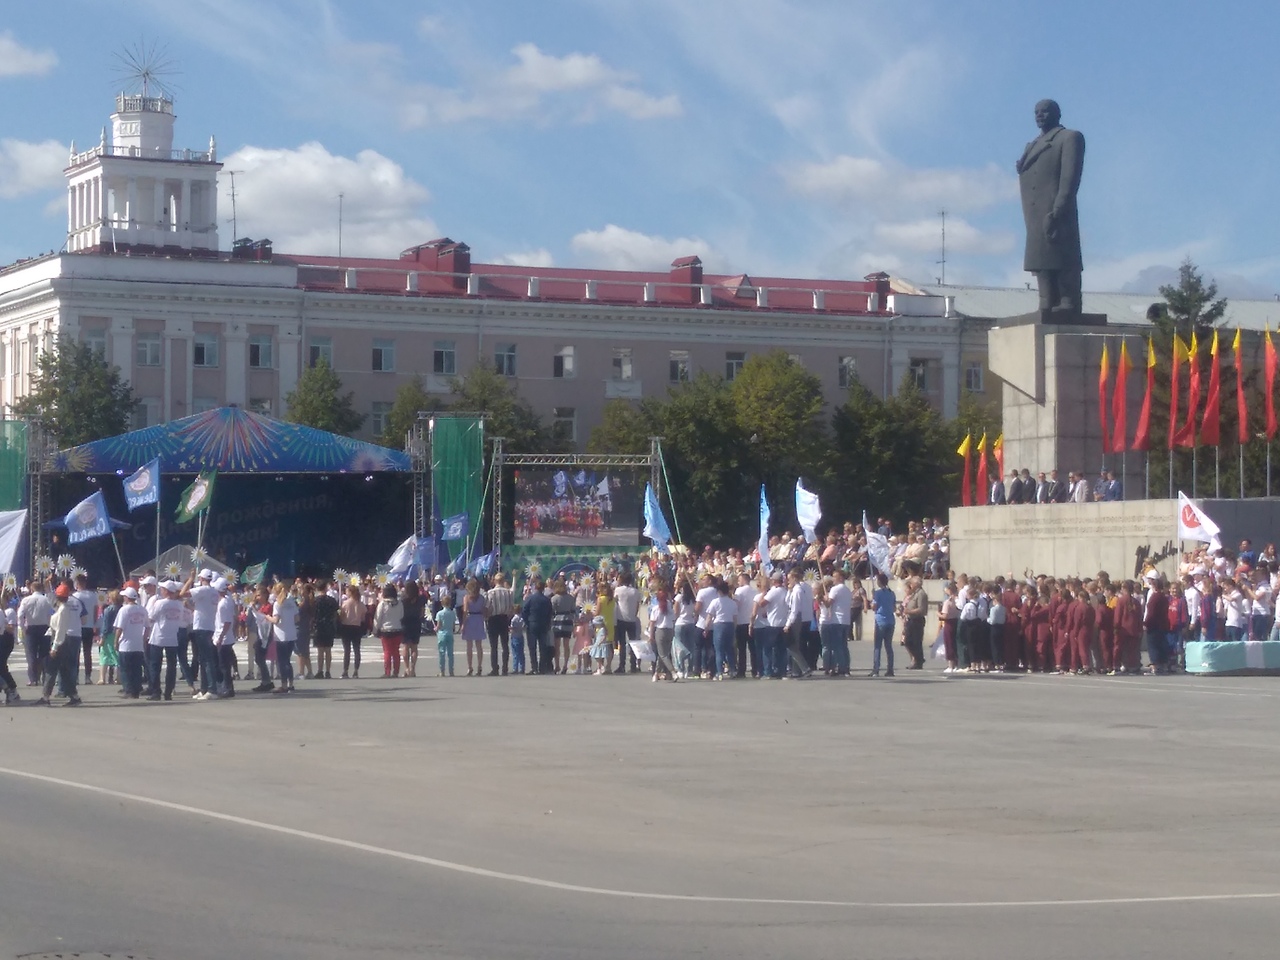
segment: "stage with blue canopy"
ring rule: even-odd
[[[205,530],[204,546],[213,557],[238,569],[267,560],[272,573],[326,575],[336,567],[362,571],[384,562],[414,524],[412,460],[403,452],[231,407],[225,407],[59,451],[44,466],[52,482],[50,516],[59,517],[97,489],[104,493],[111,518],[133,524],[117,535],[126,567],[149,561],[157,554],[157,518],[159,522],[159,549],[195,541],[196,522],[178,524],[175,517],[181,492],[198,473],[218,472]],[[128,511],[122,480],[158,457],[161,471],[160,503]],[[72,549],[85,567],[105,572],[117,566],[108,537]]]

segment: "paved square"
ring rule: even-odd
[[[0,714],[0,957],[51,950],[128,951],[155,957],[852,957],[1272,957],[1280,934],[1280,685],[1269,679],[990,677],[945,679],[935,668],[891,679],[653,683],[636,677],[525,677],[301,682],[295,697],[240,695],[234,702],[119,703],[112,688],[86,687],[84,708],[14,708]],[[855,667],[867,668],[868,644],[854,644]]]

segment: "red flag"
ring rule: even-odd
[[[1114,453],[1123,453],[1126,447],[1127,433],[1127,378],[1132,365],[1127,350],[1127,343],[1122,339],[1119,357],[1117,363],[1116,381],[1112,401],[1112,415],[1113,419],[1112,440],[1110,451]]]
[[[1218,446],[1220,442],[1220,386],[1219,341],[1218,331],[1215,329],[1210,352],[1211,361],[1208,390],[1203,418],[1201,419],[1200,434],[1201,442],[1207,446]],[[1193,385],[1195,384],[1193,372]]]
[[[1277,419],[1274,401],[1274,388],[1278,365],[1276,349],[1271,336],[1268,325],[1265,336],[1265,376],[1266,396],[1265,400],[1266,418],[1266,437],[1269,442],[1274,439],[1277,433]]]
[[[1198,345],[1197,334],[1193,330],[1190,346],[1187,352],[1188,374],[1188,405],[1186,419],[1178,434],[1178,444],[1185,447],[1195,447],[1197,438],[1196,431],[1196,423],[1201,395],[1200,368],[1198,357]]]
[[[965,439],[957,450],[957,454],[961,455],[964,459],[961,498],[961,505],[967,507],[972,505],[972,470],[971,449],[972,443],[971,434],[967,434]]]
[[[1247,444],[1249,437],[1248,414],[1245,400],[1244,387],[1244,375],[1242,349],[1242,333],[1238,327],[1233,343],[1234,363],[1236,374],[1236,398],[1238,422],[1238,440],[1241,445]]]
[[[1108,406],[1107,392],[1109,375],[1109,362],[1108,345],[1104,340],[1098,382],[1099,414],[1102,436],[1102,446],[1104,454],[1110,449]]]
[[[1149,336],[1148,342],[1147,375],[1146,390],[1140,411],[1132,448],[1136,451],[1147,451],[1150,447],[1150,419],[1155,377],[1156,359],[1153,342]]]
[[[1179,385],[1180,368],[1187,358],[1187,348],[1176,332],[1173,339],[1170,390],[1170,408],[1168,434],[1168,446],[1171,451],[1177,444],[1180,432],[1178,423]]]
[[[979,458],[978,463],[977,490],[976,488],[977,498],[976,503],[980,506],[988,504],[989,483],[987,448],[987,439],[985,431],[978,445]]]

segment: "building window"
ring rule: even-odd
[[[250,398],[249,403],[249,409],[252,413],[269,416],[272,414],[273,404],[271,398]]]
[[[502,344],[495,347],[494,364],[496,372],[501,376],[516,377],[516,344]]]
[[[270,335],[258,335],[249,337],[248,345],[249,367],[255,369],[270,369],[274,368],[273,353],[273,341]]]
[[[161,334],[139,334],[136,341],[136,356],[135,361],[137,366],[160,366],[162,362],[161,351]]]
[[[134,429],[141,429],[159,424],[161,419],[160,415],[161,403],[160,398],[142,398],[134,409],[133,416]]]
[[[842,356],[838,358],[838,384],[840,388],[847,389],[853,386],[857,380],[857,367],[856,358],[852,356]]]
[[[553,432],[557,439],[576,443],[576,409],[571,407],[554,407],[553,412]]]
[[[315,367],[323,360],[330,369],[334,368],[333,357],[332,338],[328,336],[311,336],[308,341],[308,367]]]
[[[83,343],[87,347],[101,359],[105,359],[106,355],[106,350],[107,338],[105,329],[98,328],[83,331]]]
[[[575,346],[564,346],[553,357],[553,378],[569,379],[574,377],[576,368],[575,361]]]
[[[376,372],[393,372],[395,368],[395,340],[374,339],[372,349],[372,370]]]
[[[921,392],[927,392],[929,385],[929,378],[928,373],[929,361],[921,359],[912,359],[910,362],[909,372],[913,383]]]
[[[674,383],[685,383],[691,379],[691,363],[689,351],[670,351],[669,364],[669,382]]]
[[[193,345],[192,362],[194,367],[217,367],[219,363],[219,344],[217,336],[213,334],[196,334],[193,339]]]
[[[433,352],[433,372],[438,375],[456,375],[456,350],[454,341],[435,341]]]
[[[198,414],[217,409],[220,405],[216,399],[208,397],[194,397],[192,403],[192,414]]]
[[[374,401],[371,406],[371,424],[374,435],[379,437],[383,435],[387,428],[390,414],[393,406],[392,402],[380,401]]]
[[[733,381],[741,371],[746,360],[746,356],[745,352],[737,351],[726,352],[725,367],[725,377],[726,381]]]
[[[967,365],[965,373],[965,387],[967,391],[974,393],[980,393],[985,392],[984,381],[984,368],[981,362],[975,362]]]
[[[615,348],[612,363],[612,375],[614,380],[629,381],[633,379],[633,352],[631,348]]]

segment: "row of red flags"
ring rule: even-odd
[[[1212,359],[1203,413],[1199,410],[1201,399],[1201,373],[1198,358],[1199,343],[1193,331],[1189,347],[1178,334],[1174,335],[1171,371],[1168,448],[1197,446],[1197,417],[1199,444],[1216,447],[1221,443],[1219,333],[1215,329],[1210,350]],[[1127,378],[1132,366],[1125,343],[1122,339],[1115,375],[1115,386],[1109,401],[1110,366],[1107,344],[1103,348],[1099,377],[1099,411],[1104,452],[1121,453],[1126,450],[1147,451],[1151,447],[1150,425],[1156,362],[1155,343],[1148,337],[1146,389],[1132,442],[1127,445]],[[1277,432],[1277,419],[1274,401],[1274,387],[1277,371],[1277,353],[1269,330],[1266,330],[1264,349],[1266,440],[1273,441]],[[1243,445],[1250,440],[1245,393],[1241,330],[1237,330],[1232,345],[1236,375],[1236,400],[1238,419],[1238,442]],[[1183,366],[1188,369],[1187,405],[1184,417],[1180,419],[1181,382]]]
[[[972,457],[973,445],[971,434],[967,434],[956,453],[964,458],[961,501],[963,506],[974,506],[973,490],[974,481]],[[988,486],[990,482],[988,454],[988,440],[985,431],[977,444],[978,458],[978,473],[976,505],[983,506],[988,504]],[[991,443],[991,455],[997,467],[997,477],[1003,478],[1004,466],[1003,433]]]

